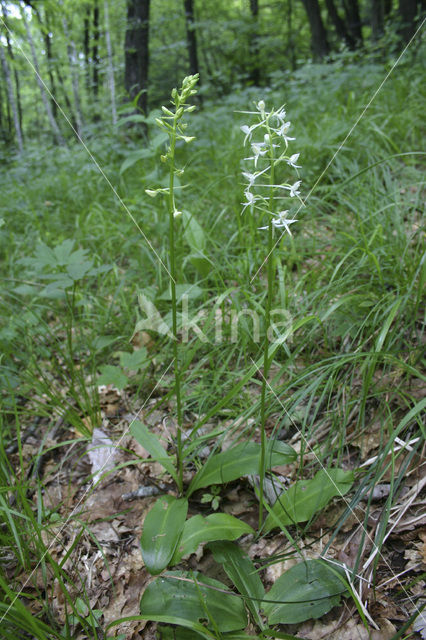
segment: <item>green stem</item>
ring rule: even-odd
[[[182,444],[182,409],[180,375],[178,352],[177,325],[176,273],[174,214],[175,210],[174,191],[174,184],[175,166],[174,161],[176,138],[177,118],[175,117],[173,124],[173,132],[170,138],[170,169],[169,192],[168,204],[169,212],[169,243],[170,265],[170,276],[172,307],[173,351],[176,402],[177,406],[177,441],[176,460],[178,480],[178,489],[181,494],[183,490],[183,467]]]
[[[259,470],[259,477],[260,481],[259,492],[259,518],[258,527],[260,532],[263,519],[264,482],[265,478],[266,446],[266,393],[267,381],[269,370],[269,342],[270,314],[272,301],[273,279],[273,233],[272,216],[274,209],[274,186],[275,181],[274,168],[274,153],[272,141],[271,140],[269,152],[271,165],[270,174],[270,189],[269,210],[270,216],[268,226],[267,282],[267,297],[265,311],[265,325],[264,348],[263,371],[261,394],[261,412],[260,419],[261,441],[261,450]],[[271,133],[268,126],[268,132],[271,137]]]

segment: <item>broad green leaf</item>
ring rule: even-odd
[[[260,446],[258,443],[250,442],[243,442],[223,452],[216,455],[212,455],[203,466],[196,474],[191,483],[188,490],[188,496],[198,489],[215,484],[226,483],[246,475],[255,474],[259,472]],[[281,464],[286,464],[292,461],[296,458],[296,453],[289,445],[276,441],[274,442],[269,442],[266,457],[266,468],[268,469]]]
[[[160,463],[173,478],[177,483],[177,474],[172,459],[163,447],[155,434],[151,433],[146,426],[142,424],[139,420],[134,420],[130,426],[130,432],[137,442],[145,448],[154,460]]]
[[[207,635],[205,633],[201,634],[187,628],[181,627],[171,628],[173,627],[161,627],[162,640],[199,640],[200,637],[216,638],[216,636],[212,636],[211,634]],[[236,632],[221,633],[221,640],[257,640],[258,636],[249,635],[242,631],[240,632],[236,631]]]
[[[143,149],[136,150],[128,154],[128,155],[122,164],[120,168],[120,176],[128,169],[135,165],[139,160],[148,158],[153,156],[155,152],[153,148],[145,148]]]
[[[126,352],[119,352],[121,366],[127,369],[137,371],[142,368],[146,365],[147,357],[147,352],[145,347],[141,348],[130,353]]]
[[[224,632],[244,629],[247,623],[247,618],[242,600],[230,593],[224,584],[216,580],[208,578],[197,572],[190,574],[178,571],[171,572],[149,584],[142,597],[140,605],[142,617],[154,621],[184,626],[198,632],[207,630],[200,622],[207,621],[207,629],[213,629],[213,622],[219,630]]]
[[[245,534],[254,533],[253,529],[247,524],[231,515],[222,513],[208,515],[204,517],[199,514],[194,516],[185,522],[181,539],[173,557],[171,564],[177,564],[183,556],[195,552],[201,543],[219,540],[235,540]]]
[[[184,232],[185,238],[193,252],[197,254],[199,253],[203,254],[206,247],[206,238],[203,230],[196,218],[186,211],[182,211],[182,215],[185,227]]]
[[[213,263],[202,253],[193,253],[188,256],[188,258],[191,263],[200,274],[205,277],[211,272],[214,267]]]
[[[349,491],[353,483],[354,477],[353,472],[340,469],[321,469],[312,479],[296,481],[287,491],[284,491],[274,504],[265,522],[264,531],[268,532],[276,527],[289,525],[310,520],[315,513],[325,507],[333,497],[343,495]]]
[[[223,565],[225,571],[236,587],[240,594],[244,596],[246,605],[252,614],[255,622],[262,628],[263,624],[260,614],[260,610],[261,602],[265,596],[264,588],[258,573],[248,555],[238,546],[230,542],[222,541],[210,543],[208,546],[213,553],[215,561]]]
[[[101,374],[98,378],[97,383],[99,385],[107,385],[111,384],[120,390],[124,389],[128,383],[128,379],[126,375],[122,372],[121,368],[116,366],[110,365],[104,365],[100,367]]]
[[[344,578],[344,572],[336,567],[332,567],[323,560],[309,560],[299,563],[284,573],[274,584],[267,594],[262,606],[269,624],[290,624],[299,623],[312,618],[318,618],[324,615],[333,607],[339,603],[340,597],[345,591],[344,584],[337,574],[341,573]]]
[[[145,518],[141,542],[142,556],[147,570],[153,575],[159,574],[169,563],[174,553],[182,532],[186,518],[188,507],[188,503],[186,499],[177,499],[170,495],[160,496]]]

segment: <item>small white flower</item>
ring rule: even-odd
[[[291,156],[286,160],[287,164],[295,168],[302,168],[300,167],[302,166],[294,164],[297,162],[300,155],[300,153],[296,153]]]
[[[243,132],[244,133],[245,133],[244,145],[246,144],[247,140],[247,139],[251,140],[252,132],[260,125],[258,124],[251,125],[253,126],[244,125],[240,127]]]
[[[290,192],[290,197],[300,196],[300,192],[298,189],[301,183],[300,179],[299,181],[295,182],[292,186],[288,187],[286,187]]]
[[[242,213],[243,213],[245,209],[249,206],[253,205],[259,198],[260,197],[253,194],[247,189],[244,193],[245,196],[247,201],[242,203],[243,207]]]
[[[257,166],[258,157],[263,156],[267,153],[267,149],[264,142],[260,143],[251,143],[251,147],[254,154],[254,156],[245,159],[248,160],[254,160],[254,164],[256,168]]]
[[[284,122],[281,126],[277,131],[277,134],[284,139],[284,140],[287,144],[290,141],[295,140],[295,138],[287,136],[287,132],[291,126],[291,122],[287,121],[289,122]]]
[[[262,100],[260,100],[257,104],[257,108],[260,113],[263,114],[265,110],[265,102]]]
[[[267,166],[264,170],[253,173],[246,172],[242,172],[243,177],[247,180],[248,184],[246,188],[246,191],[250,190],[254,183],[257,178],[268,170],[271,167]]]
[[[277,217],[272,220],[273,226],[277,228],[283,228],[291,235],[292,235],[290,230],[289,225],[297,222],[297,219],[289,219],[285,216],[288,214],[288,210],[278,212]],[[258,228],[263,230],[269,228],[266,226]]]

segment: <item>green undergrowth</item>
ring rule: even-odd
[[[393,499],[399,495],[406,469],[422,445],[425,433],[421,420],[423,406],[417,392],[424,370],[424,319],[422,303],[425,280],[424,239],[422,235],[424,155],[421,148],[424,87],[419,63],[401,63],[362,115],[388,69],[373,63],[363,66],[337,63],[307,66],[289,77],[276,78],[271,88],[241,90],[190,115],[191,144],[177,143],[176,154],[186,174],[176,177],[176,196],[186,224],[175,240],[178,324],[182,322],[182,295],[187,296],[189,317],[198,317],[197,326],[180,345],[181,392],[186,413],[197,416],[192,437],[195,444],[184,447],[188,462],[197,468],[197,455],[204,442],[196,440],[204,423],[213,421],[222,437],[221,422],[247,440],[260,412],[264,306],[266,302],[265,237],[248,215],[241,213],[243,197],[241,125],[248,121],[239,112],[253,109],[253,102],[262,99],[272,108],[284,104],[297,137],[305,205],[291,236],[277,242],[272,261],[274,285],[272,307],[287,310],[287,339],[271,351],[266,416],[270,436],[288,440],[300,432],[297,480],[311,480],[322,466],[337,469],[349,451],[362,464],[353,442],[366,437],[372,424],[380,424],[380,446],[375,461],[356,470],[354,485],[333,536],[351,513],[392,468],[397,468],[376,541],[380,547]],[[164,152],[165,136],[155,125],[156,112],[147,121],[148,139],[122,125],[112,132],[87,131],[87,146],[110,182],[106,181],[82,147],[72,142],[68,149],[28,147],[25,158],[1,171],[0,236],[0,371],[2,411],[0,459],[0,530],[5,556],[0,559],[0,578],[3,597],[0,613],[13,637],[71,637],[78,622],[90,637],[97,637],[97,616],[89,611],[83,585],[70,584],[66,571],[48,554],[42,533],[52,525],[40,502],[36,511],[30,497],[42,487],[29,468],[12,469],[6,451],[38,417],[59,416],[79,433],[99,422],[98,381],[124,388],[140,407],[173,358],[172,341],[162,332],[149,332],[151,345],[136,354],[130,341],[136,325],[142,331],[148,304],[153,304],[167,325],[171,327],[166,196],[148,197],[145,189],[167,187],[168,175],[158,156]],[[59,630],[49,611],[49,583],[54,575],[64,594],[78,593],[80,599],[66,596],[70,626]],[[155,611],[155,592],[143,596],[160,622],[171,623]],[[198,575],[187,595],[195,601],[204,579]],[[296,541],[308,529],[313,513],[292,533]],[[31,579],[31,569],[39,562],[45,586]],[[173,380],[167,375],[162,383],[165,397],[172,398]],[[395,449],[395,439],[414,440],[412,450]],[[249,600],[248,612],[261,628],[258,608]],[[22,596],[15,598],[23,574],[30,576]],[[192,632],[220,638],[221,630],[200,631],[200,623]],[[259,312],[258,335],[246,310]],[[232,335],[232,314],[240,314],[237,335]],[[283,619],[268,604],[271,625]],[[216,320],[220,311],[223,324],[219,341]],[[27,612],[36,600],[35,617]],[[174,571],[171,583],[183,577]],[[224,545],[231,557],[238,552]]]

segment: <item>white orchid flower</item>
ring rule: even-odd
[[[287,219],[288,210],[284,210],[279,212],[276,217],[272,221],[272,225],[276,228],[284,228],[292,236],[289,226],[297,221],[297,219]],[[263,230],[268,228],[268,226],[258,228]]]

